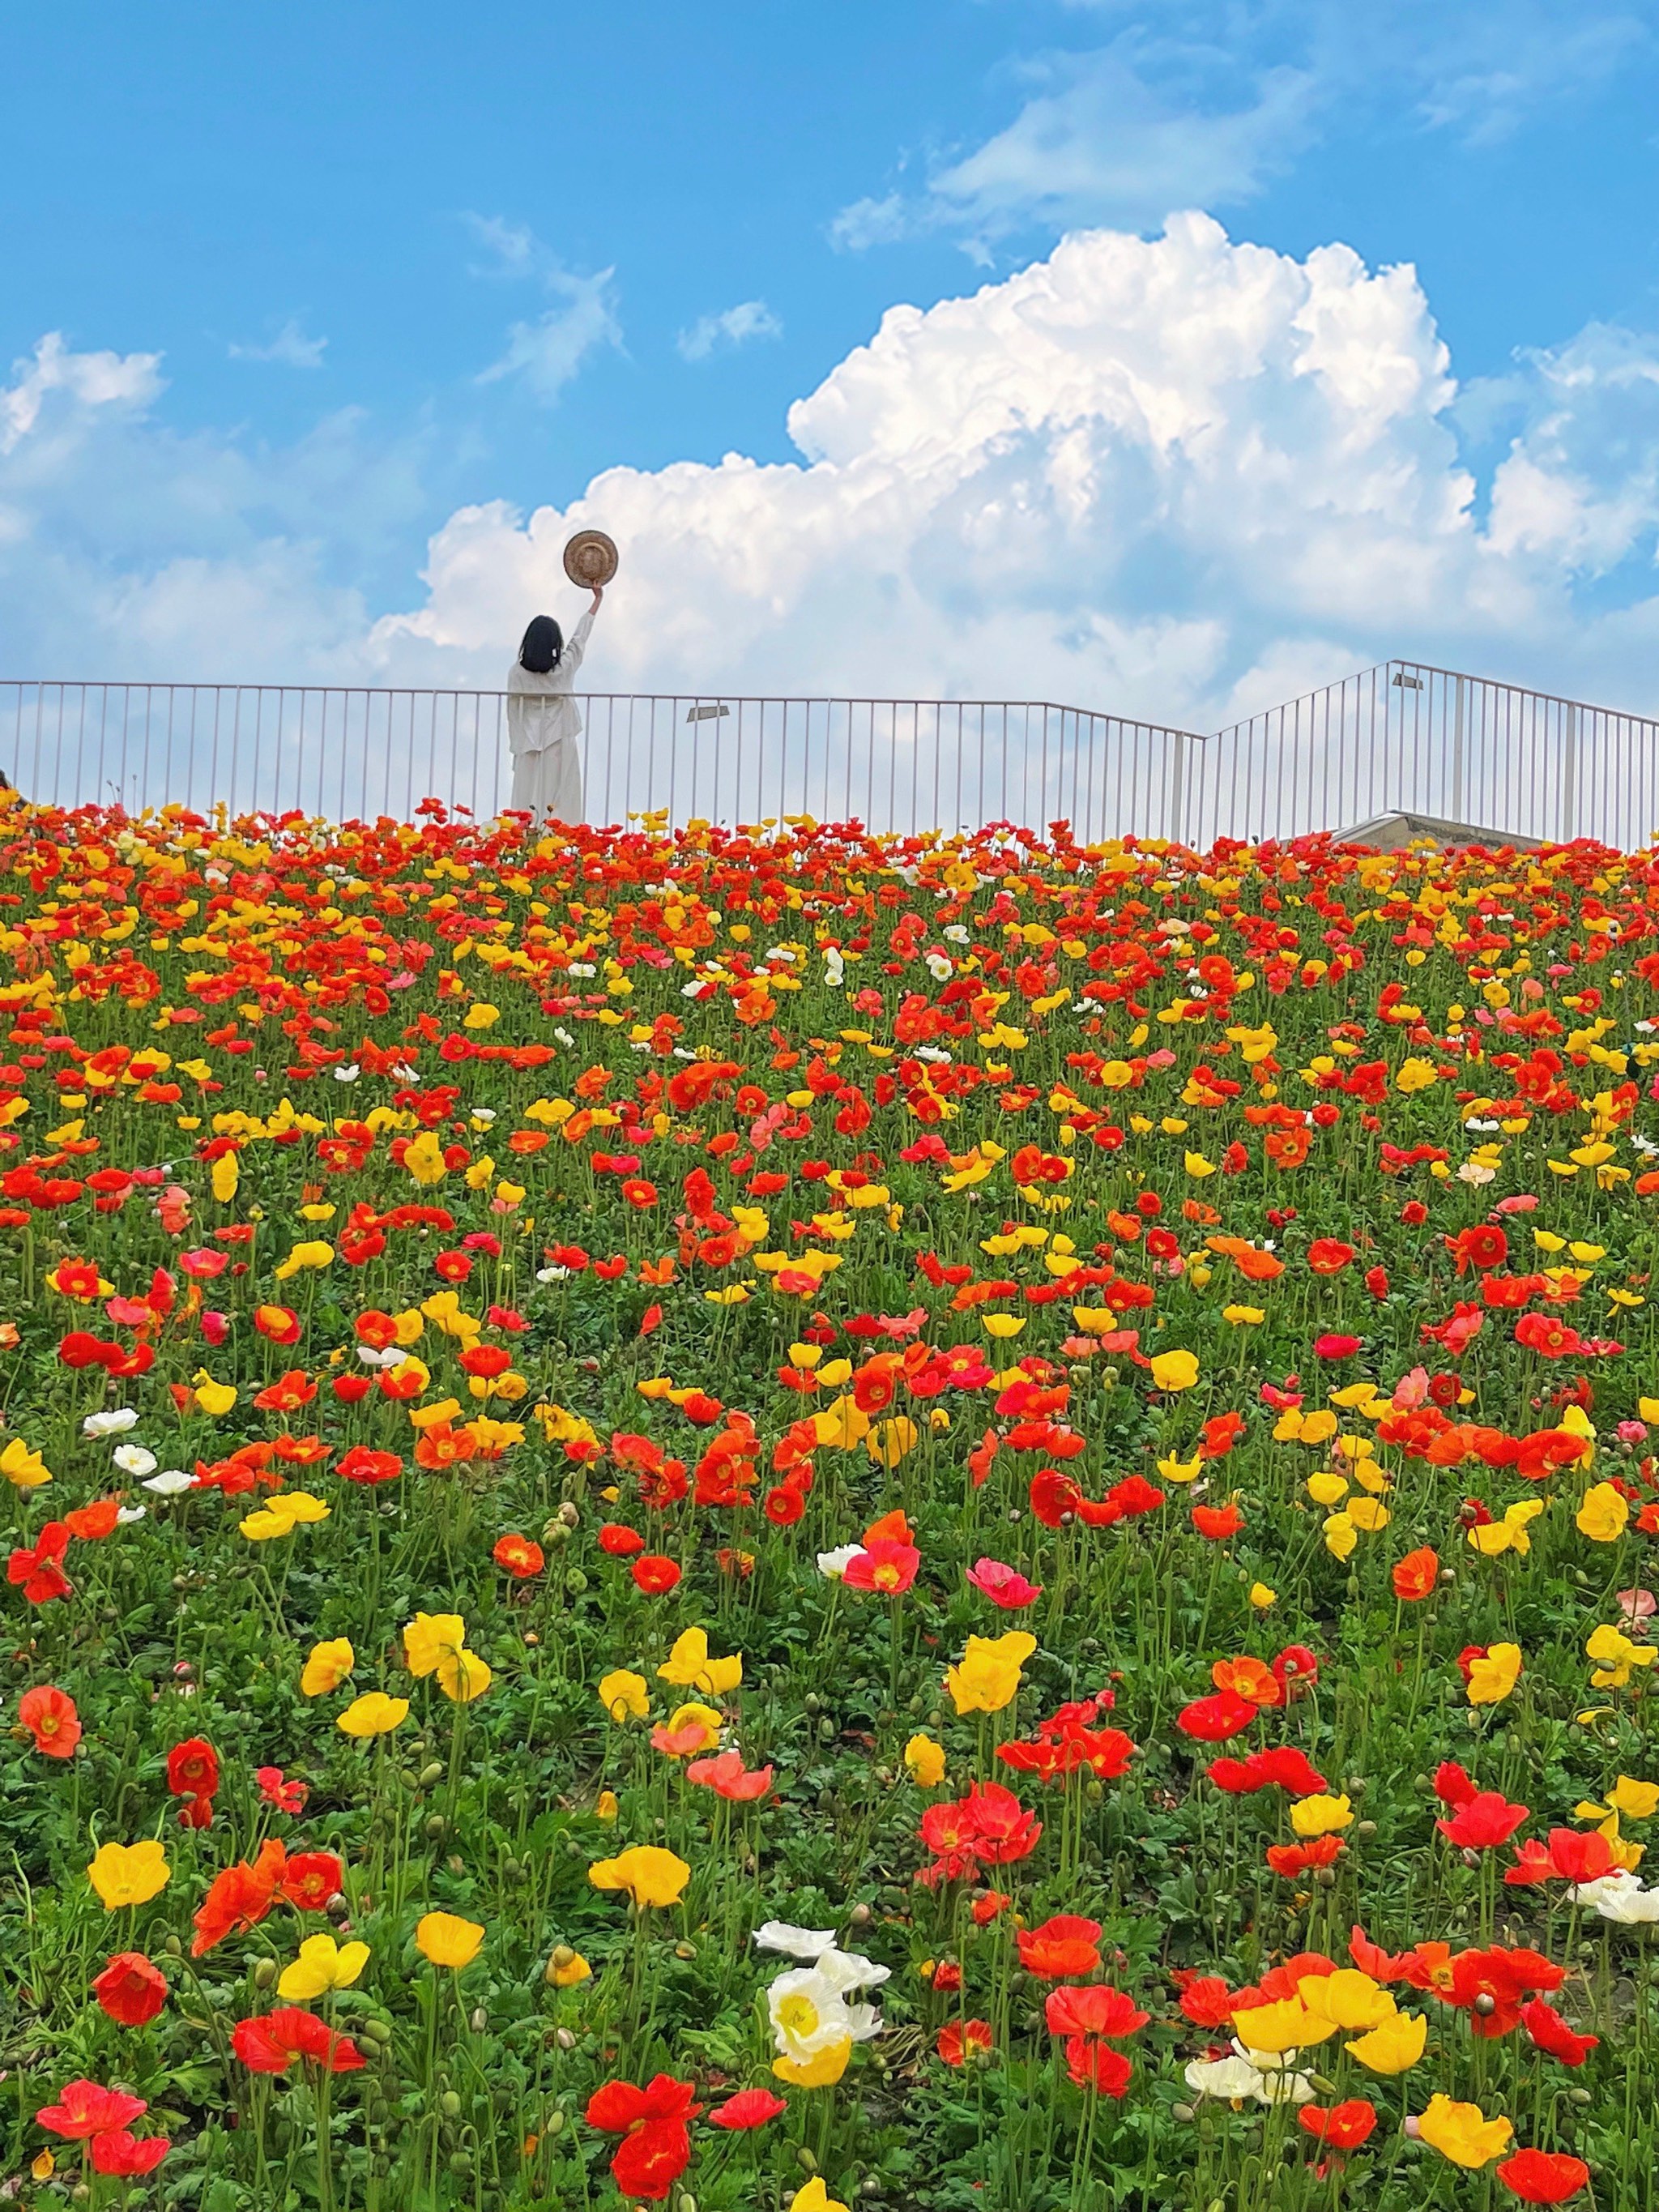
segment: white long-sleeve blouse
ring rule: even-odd
[[[527,671],[515,660],[508,674],[507,719],[510,751],[514,757],[542,751],[562,741],[573,742],[583,727],[580,714],[572,693],[595,617],[591,607],[579,620],[554,669],[544,674]]]

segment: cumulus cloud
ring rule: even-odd
[[[624,556],[590,665],[593,682],[620,690],[1050,698],[1202,730],[1401,652],[1638,706],[1656,702],[1651,655],[1659,621],[1651,571],[1659,530],[1659,341],[1595,329],[1559,351],[1520,358],[1501,398],[1505,437],[1480,475],[1460,450],[1457,386],[1424,292],[1409,266],[1372,270],[1340,245],[1297,258],[1231,240],[1212,218],[1189,213],[1152,240],[1109,231],[1078,234],[1017,275],[926,311],[900,306],[788,417],[801,461],[608,470],[571,506],[523,515],[500,501],[461,509],[430,540],[424,603],[376,625],[371,646],[389,665],[495,681],[525,616],[568,599],[559,553],[575,527],[610,530]]]
[[[1017,274],[926,310],[899,306],[788,416],[798,459],[607,469],[569,504],[524,514],[501,500],[462,507],[430,536],[421,589],[399,587],[397,549],[428,501],[418,453],[342,414],[279,453],[167,430],[152,407],[161,380],[154,356],[75,354],[50,341],[0,391],[0,653],[14,668],[497,687],[529,615],[578,611],[560,556],[573,529],[605,528],[623,550],[586,672],[594,686],[620,691],[1057,700],[1201,730],[1400,653],[1632,707],[1654,706],[1659,626],[1659,339],[1595,326],[1558,350],[1521,356],[1498,386],[1460,394],[1424,291],[1409,267],[1373,270],[1340,245],[1296,257],[1231,240],[1211,217],[1189,213],[1155,236],[1079,232]]]
[[[264,363],[275,363],[307,370],[321,368],[328,343],[326,337],[307,337],[298,317],[287,318],[271,339],[263,343],[232,342],[227,348],[229,358]]]
[[[706,313],[678,336],[676,345],[684,360],[699,363],[717,351],[732,349],[758,339],[775,339],[782,337],[782,323],[763,301],[750,299],[718,313]]]

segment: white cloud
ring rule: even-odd
[[[1518,358],[1500,393],[1468,395],[1490,453],[1477,471],[1459,447],[1461,402],[1427,302],[1410,268],[1371,270],[1342,246],[1296,257],[1231,240],[1210,217],[1188,214],[1156,238],[1080,232],[1016,275],[925,311],[900,306],[789,415],[799,460],[608,469],[569,505],[522,514],[501,500],[461,507],[430,537],[422,591],[398,585],[403,544],[428,507],[420,445],[380,441],[362,417],[338,413],[281,452],[168,430],[150,408],[161,380],[153,356],[77,353],[46,341],[0,392],[0,666],[74,673],[497,686],[530,614],[577,611],[559,556],[573,528],[605,527],[623,550],[586,673],[601,690],[1051,699],[1200,729],[1401,652],[1633,707],[1659,705],[1659,339],[1595,327],[1559,350]]]
[[[264,344],[233,342],[227,347],[229,358],[264,363],[275,363],[307,370],[321,368],[328,342],[325,337],[308,337],[297,317],[288,317],[272,338]]]
[[[688,362],[701,362],[718,350],[732,349],[757,339],[775,339],[782,337],[782,322],[763,300],[750,300],[717,313],[705,313],[676,338],[677,349]]]
[[[933,232],[954,234],[982,262],[1006,237],[1100,224],[1154,230],[1169,211],[1194,205],[1217,210],[1246,204],[1319,140],[1381,130],[1383,143],[1424,131],[1449,131],[1473,147],[1506,139],[1539,112],[1574,103],[1654,44],[1652,27],[1633,13],[1583,0],[1494,0],[1474,9],[1434,0],[1169,0],[1153,33],[1138,20],[1097,48],[1058,50],[1027,58],[1002,73],[1021,94],[1012,120],[975,149],[930,161],[924,185],[866,195],[840,211],[829,225],[832,243],[854,252]],[[1129,11],[1121,0],[1072,0],[1078,11],[1122,21]]]
[[[50,395],[60,394],[82,410],[139,409],[148,404],[162,390],[159,354],[70,353],[59,332],[50,332],[40,339],[33,356],[14,363],[14,382],[0,390],[0,454],[9,453],[39,426]]]
[[[477,376],[478,384],[518,381],[544,404],[554,404],[593,351],[623,343],[616,303],[613,267],[585,276],[571,272],[529,229],[499,218],[469,214],[465,221],[489,259],[470,272],[480,277],[533,282],[555,303],[533,319],[515,321],[509,328],[505,352]]]
[[[528,613],[569,602],[559,553],[572,528],[605,527],[623,551],[590,665],[594,684],[617,690],[1057,698],[1200,728],[1395,652],[1651,699],[1646,635],[1659,625],[1647,564],[1659,526],[1659,344],[1604,333],[1518,364],[1516,434],[1484,489],[1461,459],[1452,416],[1456,386],[1423,293],[1409,267],[1371,271],[1342,246],[1295,258],[1229,240],[1212,219],[1188,214],[1152,240],[1108,231],[1076,234],[1018,275],[927,311],[898,307],[788,418],[805,464],[763,465],[732,453],[719,464],[606,471],[570,506],[521,517],[502,501],[462,509],[431,540],[423,605],[377,625],[373,645],[391,666],[494,683]]]
[[[970,154],[934,172],[924,192],[908,201],[900,192],[860,201],[841,213],[830,226],[833,241],[852,250],[890,241],[914,231],[958,230],[979,247],[1030,224],[1056,229],[1103,224],[1155,228],[1170,210],[1187,206],[1225,207],[1246,202],[1303,149],[1314,100],[1314,79],[1304,70],[1281,67],[1266,71],[1235,106],[1213,106],[1157,91],[1116,48],[1090,53],[1047,56],[1020,72],[1034,89],[1011,125]]]

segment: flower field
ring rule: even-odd
[[[1648,2202],[1656,2159],[1654,1680],[1659,1399],[1650,1319],[1659,1193],[1659,858],[1599,849],[1367,856],[1317,841],[1207,853],[1012,832],[890,842],[807,823],[550,839],[425,808],[417,827],[33,811],[9,793],[0,814],[0,1500],[10,1519],[0,1696],[0,2203],[258,2212],[477,2212],[665,2204],[674,2212],[1201,2212]]]

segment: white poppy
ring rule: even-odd
[[[88,1414],[82,1424],[82,1436],[94,1439],[123,1433],[137,1425],[139,1416],[135,1410],[125,1408],[113,1408]]]
[[[147,1509],[141,1505],[131,1506],[124,1505],[118,1509],[117,1520],[118,1524],[128,1525],[142,1521],[146,1516]]]
[[[142,1486],[155,1494],[167,1498],[182,1494],[194,1486],[194,1475],[179,1470],[164,1470],[146,1480]]]
[[[850,1561],[863,1553],[864,1547],[854,1543],[817,1554],[817,1564],[820,1573],[829,1579],[838,1581],[842,1579]]]
[[[356,1083],[361,1074],[361,1066],[356,1063],[345,1063],[336,1066],[331,1072],[335,1081],[343,1084]]]
[[[793,1924],[771,1919],[755,1929],[752,1940],[757,1947],[807,1960],[815,1960],[836,1946],[836,1932],[810,1929]]]
[[[112,1454],[113,1464],[124,1473],[135,1477],[144,1477],[153,1473],[158,1463],[155,1454],[139,1444],[124,1444],[115,1448]]]

